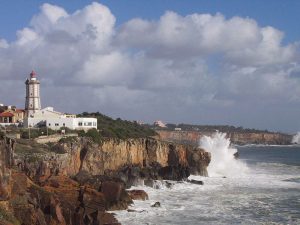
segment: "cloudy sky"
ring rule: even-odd
[[[86,1],[5,1],[0,2],[0,102],[24,107],[25,89],[24,81],[32,69],[36,71],[41,82],[42,106],[53,106],[60,111],[76,113],[84,111],[98,111],[113,117],[150,122],[157,119],[175,123],[181,122],[199,124],[225,124],[278,131],[294,132],[300,129],[300,57],[299,53],[300,27],[299,22],[300,1],[225,1],[197,1],[163,0],[102,1],[98,2]]]

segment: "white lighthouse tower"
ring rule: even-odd
[[[40,91],[40,83],[38,79],[37,81],[36,74],[33,70],[30,74],[30,78],[29,79],[27,78],[25,83],[26,85],[26,97],[25,106],[26,116],[29,117],[33,116],[34,113],[40,110],[41,110]]]

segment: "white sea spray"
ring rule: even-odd
[[[200,139],[199,144],[200,147],[211,153],[211,161],[208,167],[209,176],[220,176],[233,177],[231,176],[237,177],[241,176],[249,170],[246,165],[238,160],[235,159],[234,155],[237,151],[237,149],[231,146],[230,139],[226,137],[226,133],[217,132],[210,136],[204,136]]]
[[[300,144],[300,132],[297,132],[297,134],[293,136],[292,143],[299,144]]]

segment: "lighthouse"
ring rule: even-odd
[[[40,84],[39,80],[37,80],[36,74],[33,70],[30,74],[29,80],[27,77],[25,84],[26,84],[26,95],[25,106],[26,116],[28,117],[32,117],[37,111],[41,110],[40,91]]]

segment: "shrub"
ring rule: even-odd
[[[94,142],[100,144],[102,140],[102,139],[98,131],[96,130],[98,129],[92,129],[88,130],[86,134],[85,135],[85,136],[90,137],[93,141]]]
[[[25,129],[21,131],[21,138],[27,139],[31,138],[30,139],[39,137],[40,135],[40,134],[38,129]]]
[[[149,127],[141,125],[136,122],[133,122],[125,120],[118,118],[115,120],[98,112],[94,113],[89,113],[85,112],[83,113],[78,115],[78,117],[92,117],[97,118],[98,124],[99,134],[100,132],[101,137],[117,138],[121,139],[134,138],[140,138],[144,137],[155,136],[156,132],[152,129]]]

